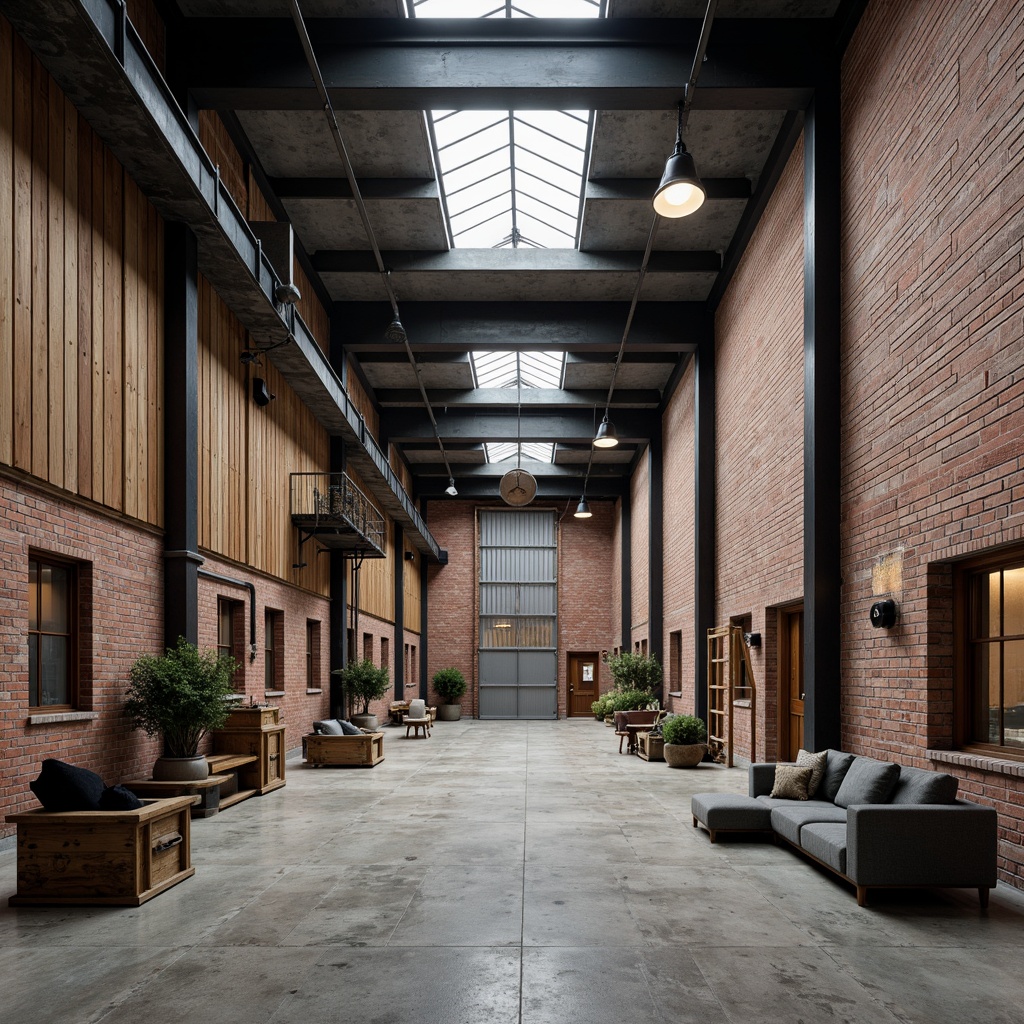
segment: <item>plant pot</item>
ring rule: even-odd
[[[159,757],[153,767],[152,776],[154,781],[200,781],[209,777],[209,765],[204,755],[197,755],[192,757]]]
[[[437,720],[442,721],[459,721],[461,717],[461,704],[440,704],[437,708]]]
[[[614,714],[609,714],[604,717],[604,724],[607,726],[614,726]]]
[[[376,714],[353,714],[351,717],[352,724],[360,728],[373,731],[377,731],[379,724]]]
[[[663,747],[663,756],[668,766],[673,768],[694,767],[701,763],[707,748],[705,743],[689,744],[673,744],[665,743]]]

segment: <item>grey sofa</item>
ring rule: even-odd
[[[823,777],[812,799],[787,799],[770,795],[775,787],[776,763],[754,763],[749,768],[749,795],[703,793],[692,796],[691,805],[694,826],[704,826],[713,843],[720,832],[769,832],[854,885],[859,906],[866,905],[869,889],[883,887],[977,887],[981,906],[986,908],[990,889],[996,885],[997,815],[995,809],[956,799],[957,781],[953,776],[829,750]]]

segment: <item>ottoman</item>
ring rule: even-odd
[[[752,797],[737,794],[708,792],[696,794],[691,798],[691,810],[694,827],[703,826],[709,833],[710,841],[714,844],[718,832],[750,832],[755,831],[772,832],[770,807]]]

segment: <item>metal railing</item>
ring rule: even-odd
[[[349,525],[382,552],[385,548],[386,526],[384,517],[345,473],[308,473],[290,473],[290,514],[303,520],[306,527]]]

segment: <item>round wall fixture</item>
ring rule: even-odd
[[[895,624],[896,618],[896,604],[894,600],[888,599],[880,601],[874,603],[871,607],[870,613],[871,625],[876,628],[890,628]]]
[[[537,483],[533,475],[526,471],[517,468],[506,473],[501,479],[499,487],[500,496],[508,504],[515,507],[525,506],[533,500],[537,491]]]

